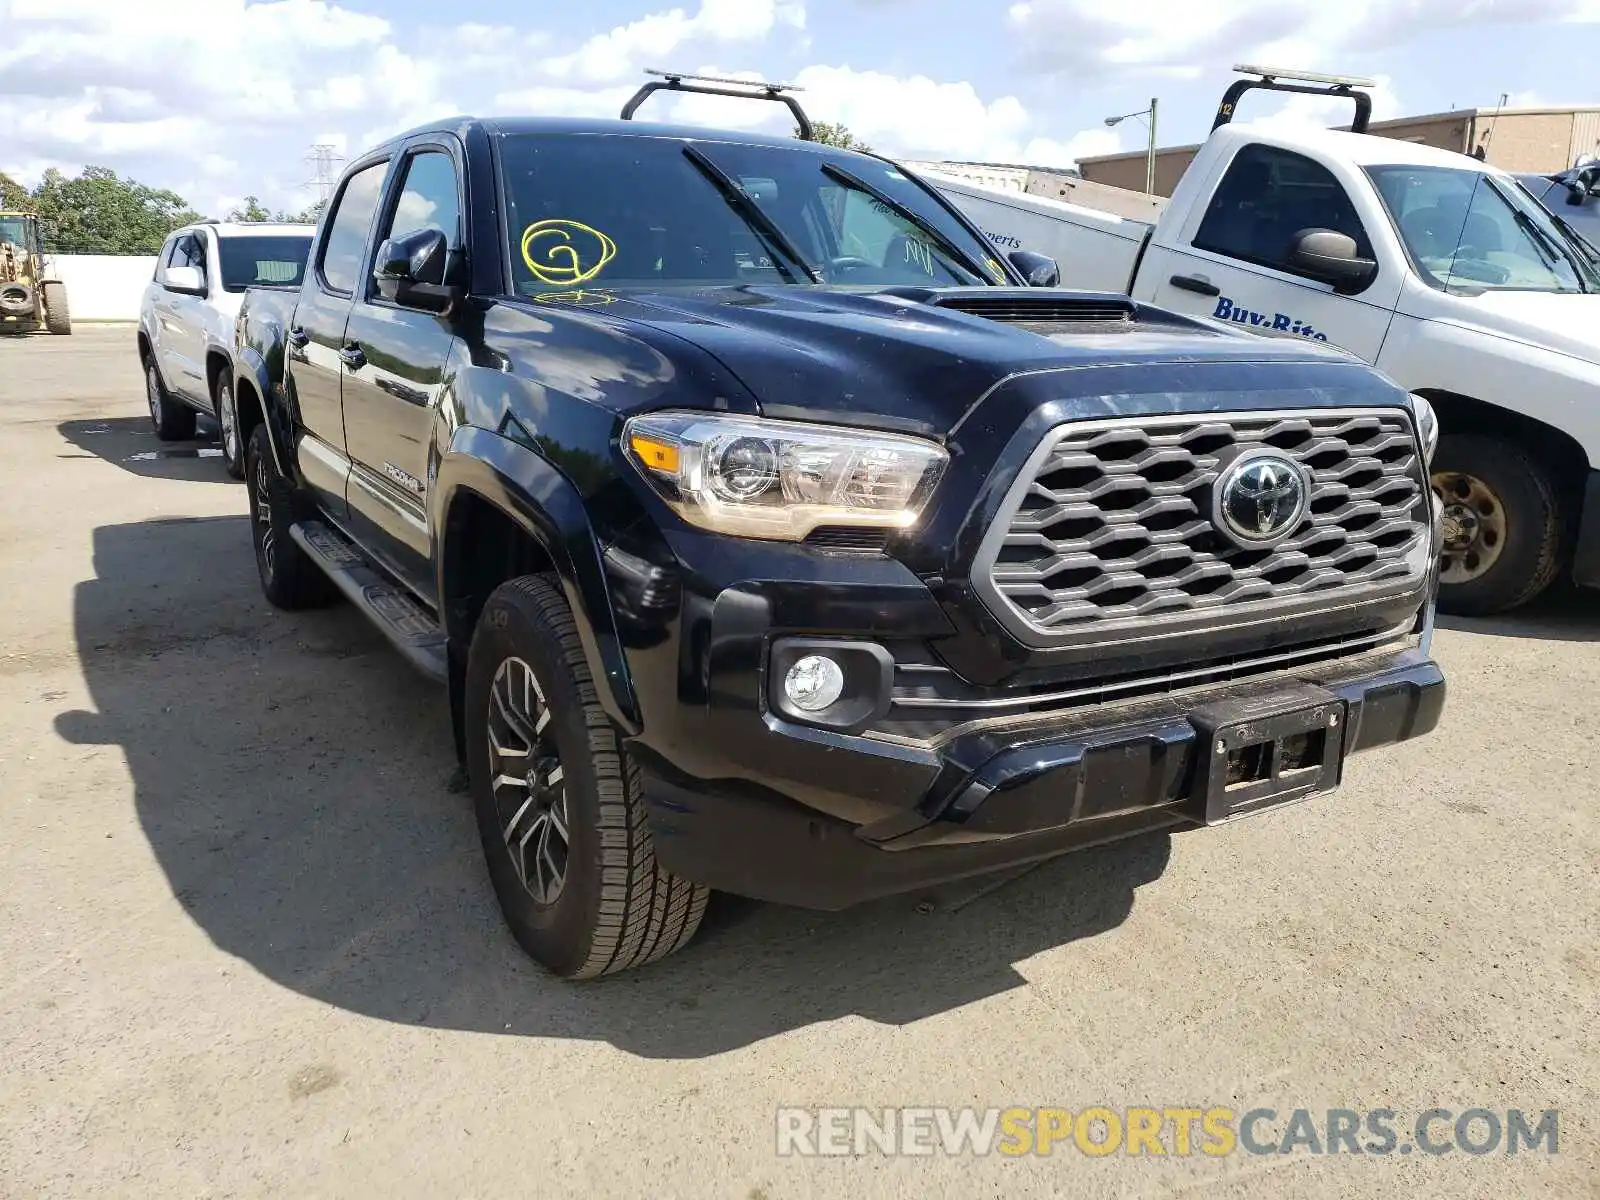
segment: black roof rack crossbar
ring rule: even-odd
[[[1232,68],[1238,73],[1256,77],[1236,80],[1227,90],[1218,108],[1212,128],[1213,132],[1232,120],[1239,100],[1250,90],[1264,90],[1352,99],[1356,110],[1350,129],[1356,133],[1366,133],[1371,116],[1372,106],[1371,95],[1360,89],[1375,86],[1374,81],[1364,77],[1325,75],[1307,72],[1253,66],[1245,64]]]
[[[795,119],[801,140],[815,141],[813,124],[791,92],[804,90],[792,84],[716,76],[699,75],[650,69],[645,74],[661,77],[646,83],[630,98],[621,111],[621,119],[630,121],[645,100],[658,91],[672,91],[778,102],[786,106]],[[716,84],[734,86],[707,86]]]

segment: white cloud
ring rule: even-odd
[[[1187,95],[1209,92],[1209,85],[1182,80],[1221,78],[1234,62],[1254,60],[1325,69],[1357,69],[1378,48],[1417,38],[1442,24],[1600,20],[1600,0],[1349,0],[1242,0],[1220,7],[1168,0],[1113,6],[1098,0],[1020,0],[1004,10],[997,37],[985,35],[983,63],[1024,67],[998,84],[892,67],[872,51],[896,52],[864,32],[849,50],[811,53],[807,0],[654,0],[634,0],[638,17],[609,28],[573,33],[571,12],[526,19],[513,7],[495,22],[424,25],[375,14],[382,0],[168,0],[154,7],[125,0],[0,0],[0,169],[29,181],[51,165],[73,172],[92,162],[181,193],[204,212],[225,211],[227,202],[251,192],[273,207],[298,208],[314,198],[307,155],[312,142],[331,142],[345,156],[421,122],[465,111],[613,117],[634,91],[645,67],[698,65],[702,73],[755,76],[730,67],[760,66],[807,88],[800,98],[816,121],[842,122],[876,149],[895,156],[985,159],[1065,166],[1084,156],[1125,150],[1143,137],[1132,121],[1112,131],[1099,126],[1100,112],[1140,107],[1149,94],[1163,93],[1162,141],[1183,125]],[[791,118],[777,105],[668,94],[651,100],[641,117],[782,133]],[[1275,123],[1337,123],[1348,119],[1348,107],[1312,98],[1259,98],[1253,110]],[[1375,95],[1378,117],[1399,115],[1399,98],[1386,79]],[[1498,86],[1460,94],[1461,103],[1492,103]],[[1069,82],[1054,98],[1049,75]]]
[[[576,51],[546,59],[540,68],[555,79],[587,83],[607,83],[638,74],[641,69],[667,65],[667,58],[690,41],[722,43],[754,42],[765,38],[780,25],[803,30],[806,12],[801,4],[776,0],[702,0],[700,9],[691,17],[681,8],[651,14],[588,39]]]
[[[1589,0],[1347,0],[1332,5],[1322,0],[1237,0],[1222,6],[1185,0],[1152,0],[1110,6],[1099,0],[1026,0],[1007,9],[1007,22],[1023,45],[1023,65],[1040,72],[1072,72],[1081,80],[1117,73],[1183,78],[1222,71],[1241,61],[1302,68],[1337,68],[1341,60],[1394,46],[1445,27],[1600,20],[1600,2]]]

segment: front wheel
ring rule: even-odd
[[[51,335],[71,335],[72,327],[70,312],[65,285],[57,281],[43,283],[41,291],[45,306],[45,325]]]
[[[1432,468],[1431,484],[1443,507],[1439,605],[1443,612],[1471,616],[1491,615],[1521,607],[1546,590],[1559,572],[1562,555],[1562,517],[1555,484],[1547,471],[1521,446],[1479,435],[1449,433],[1441,438]]]
[[[691,939],[704,913],[709,890],[660,869],[645,818],[640,776],[599,703],[573,618],[562,593],[544,576],[526,576],[499,586],[487,601],[473,637],[467,667],[465,720],[468,764],[476,812],[491,881],[510,930],[528,954],[557,975],[586,979],[640,965],[672,953]]]

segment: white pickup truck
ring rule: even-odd
[[[1358,130],[1371,102],[1347,80],[1323,89],[1278,83],[1270,77],[1231,88],[1216,125],[1154,225],[1032,195],[1004,192],[927,172],[923,175],[1001,248],[1052,256],[1065,286],[1131,294],[1135,299],[1268,335],[1323,341],[1372,363],[1434,407],[1443,432],[1431,474],[1443,507],[1441,608],[1466,615],[1506,611],[1533,599],[1564,571],[1581,585],[1600,586],[1600,268],[1595,252],[1506,173],[1466,156],[1356,132],[1290,132],[1230,123],[1241,90],[1321,91],[1358,100]]]

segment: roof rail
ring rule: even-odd
[[[660,77],[643,84],[624,106],[620,118],[629,121],[645,100],[658,91],[671,91],[770,101],[784,104],[795,118],[801,140],[815,141],[813,125],[808,116],[790,93],[804,90],[792,84],[648,69],[645,74]],[[709,84],[732,85],[718,88]]]
[[[1356,110],[1350,129],[1356,133],[1366,133],[1370,119],[1372,107],[1371,97],[1364,89],[1376,86],[1374,79],[1357,76],[1342,76],[1240,64],[1232,68],[1238,74],[1255,77],[1235,80],[1227,90],[1220,104],[1212,127],[1213,131],[1232,121],[1238,100],[1249,90],[1264,90],[1352,99]]]

